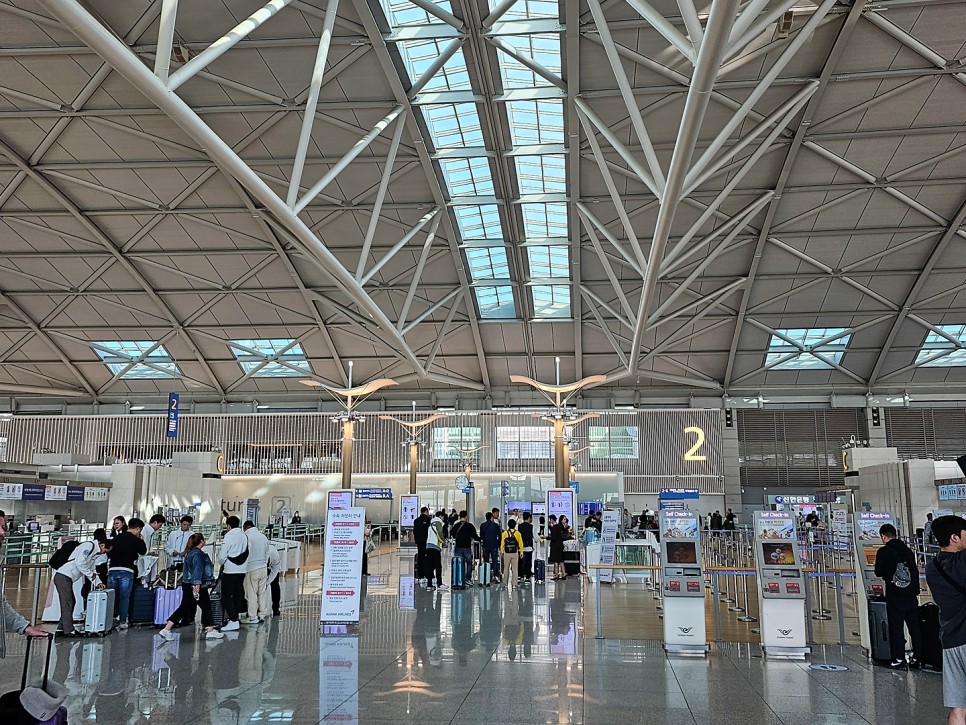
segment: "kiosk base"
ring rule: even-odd
[[[669,653],[704,656],[709,650],[706,633],[704,597],[665,597],[664,620],[664,650]]]
[[[761,621],[762,649],[766,658],[803,659],[810,651],[806,638],[806,603],[804,599],[762,599],[761,604]]]
[[[811,652],[810,647],[776,647],[772,646],[766,647],[763,644],[762,648],[765,658],[770,659],[801,660],[805,660],[807,655]]]

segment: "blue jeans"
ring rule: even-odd
[[[472,570],[474,558],[472,548],[454,548],[454,558],[460,558],[464,561],[465,565],[466,579],[472,579]]]
[[[129,615],[129,610],[130,602],[134,581],[134,573],[126,570],[111,570],[108,574],[107,588],[115,590],[115,610],[116,614],[119,618],[121,624],[127,623]]]
[[[482,551],[483,559],[484,562],[490,562],[491,566],[491,575],[498,577],[501,575],[501,557],[499,548],[490,548],[484,547]]]

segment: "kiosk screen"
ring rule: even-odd
[[[884,548],[881,546],[864,546],[863,549],[866,562],[867,566],[874,566],[876,561],[876,556],[879,549]]]
[[[766,565],[777,566],[793,566],[795,561],[793,545],[788,543],[767,542],[762,542],[763,560]]]
[[[680,542],[666,541],[667,559],[667,564],[697,564],[697,554],[696,543],[692,542]]]

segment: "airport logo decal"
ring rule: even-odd
[[[793,630],[791,629],[779,629],[777,630],[783,637],[787,638],[791,634]]]
[[[687,635],[692,631],[693,627],[678,627],[678,628],[682,634]]]

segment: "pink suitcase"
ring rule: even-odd
[[[176,589],[166,589],[162,587],[158,587],[155,591],[155,601],[154,624],[158,626],[164,626],[172,613],[180,606],[182,599],[182,590],[180,587]]]

